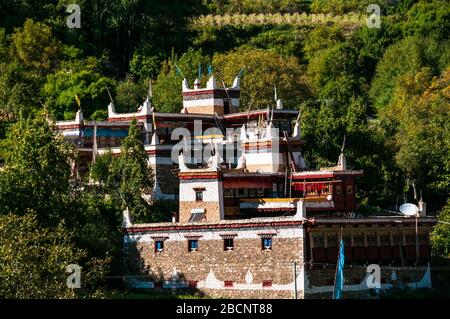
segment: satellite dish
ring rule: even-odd
[[[400,212],[406,216],[414,216],[419,212],[419,208],[415,205],[410,203],[404,203],[406,204],[402,204],[399,208]]]

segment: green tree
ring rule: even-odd
[[[309,59],[318,54],[320,50],[328,48],[337,44],[337,43],[344,42],[344,37],[340,28],[332,26],[318,26],[309,32],[307,37],[304,42],[304,48],[305,56]]]
[[[36,108],[35,104],[36,102],[36,89],[34,83],[27,78],[27,74],[23,66],[16,61],[8,63],[0,63],[0,123],[10,123],[15,120],[21,114],[26,115]]]
[[[123,209],[128,208],[133,217],[138,221],[148,221],[150,215],[149,208],[149,200],[142,196],[152,196],[154,182],[153,173],[148,163],[148,156],[145,151],[143,143],[140,137],[139,129],[134,119],[130,127],[128,135],[122,142],[120,155],[112,161],[109,167],[110,169],[106,183],[106,192],[110,194],[117,205]]]
[[[376,109],[382,109],[389,106],[393,97],[396,84],[401,77],[407,74],[414,74],[420,71],[421,67],[429,67],[432,75],[439,75],[441,71],[447,66],[450,61],[449,50],[449,42],[439,42],[429,37],[424,38],[414,37],[408,37],[392,45],[388,48],[379,62],[376,69],[376,73],[370,89],[370,96]]]
[[[176,64],[191,85],[198,76],[198,69],[199,65],[202,65],[204,71],[209,63],[209,58],[202,55],[202,51],[191,48],[179,58],[172,51],[172,56],[162,63],[162,67],[154,86],[153,95],[153,100],[156,110],[163,112],[179,112],[182,108],[182,81],[183,77],[176,70]],[[204,85],[206,81],[206,76],[203,76],[202,84]]]
[[[218,77],[218,84],[223,79],[228,86],[232,84],[235,76],[239,73],[241,68],[244,68],[244,74],[241,83],[241,94],[240,103],[246,108],[241,110],[265,108],[269,106],[274,106],[274,88],[276,85],[278,97],[283,100],[285,108],[296,108],[302,100],[310,97],[310,91],[305,79],[304,70],[295,57],[283,57],[273,52],[254,49],[248,49],[242,48],[227,53],[214,55],[213,60],[213,65],[215,72]]]
[[[436,0],[432,1],[420,1],[414,4],[406,14],[407,18],[403,28],[405,35],[430,36],[440,39],[447,39],[450,32],[450,8],[447,1],[443,0]]]
[[[443,208],[438,215],[438,219],[439,223],[434,227],[430,237],[432,246],[432,250],[434,255],[446,258],[450,258],[450,199]]]
[[[149,89],[149,82],[146,86],[144,83],[146,81],[135,82],[131,76],[129,76],[123,81],[119,82],[116,88],[115,102],[116,110],[119,112],[136,112],[138,108],[144,101],[148,93]]]
[[[84,262],[85,252],[75,247],[72,241],[72,236],[62,224],[52,228],[41,227],[35,214],[29,211],[24,215],[20,216],[12,214],[0,216],[0,278],[0,298],[15,298],[19,299],[38,298],[57,298],[98,297],[105,296],[99,288],[93,291],[85,288],[95,283],[95,279],[102,274],[104,263],[94,258],[88,263]],[[66,267],[72,264],[83,265],[81,276],[81,289],[72,289],[67,286],[67,280],[69,273],[66,272]]]
[[[75,157],[73,150],[68,143],[64,142],[62,136],[57,135],[55,128],[47,118],[45,114],[40,114],[35,118],[21,119],[13,125],[4,144],[6,157],[6,165],[0,176],[0,214],[14,213],[23,214],[29,209],[33,210],[43,224],[55,224],[66,216],[70,215],[67,210],[71,192],[71,187],[69,182],[70,172],[70,159]]]
[[[51,29],[47,26],[40,22],[35,22],[31,19],[27,19],[24,24],[23,28],[17,29],[12,36],[13,46],[15,55],[20,62],[25,66],[35,71],[39,74],[44,74],[56,67],[61,53],[61,44],[53,35]]]
[[[438,209],[443,205],[448,197],[448,189],[450,189],[450,139],[450,97],[448,91],[450,83],[450,68],[446,69],[440,77],[432,78],[429,68],[423,68],[414,75],[406,74],[397,83],[391,108],[380,114],[386,125],[391,128],[393,136],[390,144],[396,151],[395,159],[398,165],[403,171],[408,179],[414,181],[417,188],[422,188],[431,205]]]
[[[113,88],[116,82],[112,79],[102,75],[100,61],[92,56],[84,59],[79,59],[63,62],[57,71],[47,76],[47,80],[41,91],[41,95],[44,97],[50,113],[55,119],[73,119],[78,108],[75,98],[76,94],[80,100],[82,109],[86,117],[90,117],[97,109],[106,109],[109,102],[106,86]]]
[[[94,267],[96,272],[83,272],[86,283],[86,291],[94,292],[98,289],[98,285],[103,285],[102,278],[109,268],[117,274],[121,243],[120,239],[121,211],[115,204],[109,201],[90,187],[79,188],[71,174],[70,163],[78,158],[72,147],[64,141],[62,136],[56,133],[55,127],[45,114],[40,113],[35,118],[21,119],[9,130],[7,138],[2,145],[7,160],[4,170],[0,171],[0,216],[5,216],[11,213],[21,217],[32,211],[40,227],[47,228],[51,231],[55,231],[60,224],[64,223],[64,228],[72,230],[67,245],[84,252],[78,260],[82,267]],[[48,249],[58,249],[57,245],[49,240]],[[10,240],[15,237],[6,237]],[[44,265],[42,271],[46,271]]]

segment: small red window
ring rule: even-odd
[[[224,281],[224,287],[233,287],[234,286],[234,282],[232,281]]]
[[[197,288],[197,285],[198,281],[189,281],[188,284],[189,288]]]
[[[265,288],[272,287],[272,280],[264,280],[266,281],[262,281],[262,287]]]

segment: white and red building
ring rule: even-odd
[[[191,89],[185,79],[182,83],[183,107],[181,113],[161,113],[154,110],[147,99],[136,113],[116,114],[113,103],[108,106],[108,120],[103,122],[84,121],[80,111],[74,121],[57,123],[57,130],[76,145],[81,155],[81,160],[75,167],[80,175],[86,171],[86,164],[110,148],[114,155],[120,153],[120,145],[132,120],[136,119],[140,128],[145,149],[155,176],[154,200],[178,200],[180,212],[168,223],[133,224],[128,215],[123,228],[125,249],[128,253],[127,281],[132,287],[150,289],[194,289],[213,296],[228,297],[274,297],[285,298],[329,295],[332,290],[339,238],[345,241],[346,270],[344,292],[365,293],[366,264],[373,263],[382,265],[382,289],[403,283],[418,287],[429,287],[431,283],[429,266],[430,252],[428,235],[436,220],[421,212],[416,235],[415,219],[396,216],[363,216],[359,214],[356,195],[357,180],[364,172],[348,168],[344,153],[340,155],[336,166],[316,170],[308,169],[302,155],[302,140],[298,111],[283,109],[281,101],[263,110],[240,112],[240,79],[236,78],[232,86],[228,88],[218,87],[213,75],[207,83],[206,88],[201,88],[197,80]],[[180,141],[178,131],[181,127],[191,137]],[[408,266],[416,266],[412,272]]]

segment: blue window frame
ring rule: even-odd
[[[262,238],[262,248],[263,250],[267,250],[272,249],[272,238]]]
[[[160,240],[156,240],[158,241],[155,241],[155,253],[159,252],[163,252],[164,250],[164,241]]]
[[[188,240],[188,248],[190,252],[195,251],[199,250],[198,249],[198,240]]]

